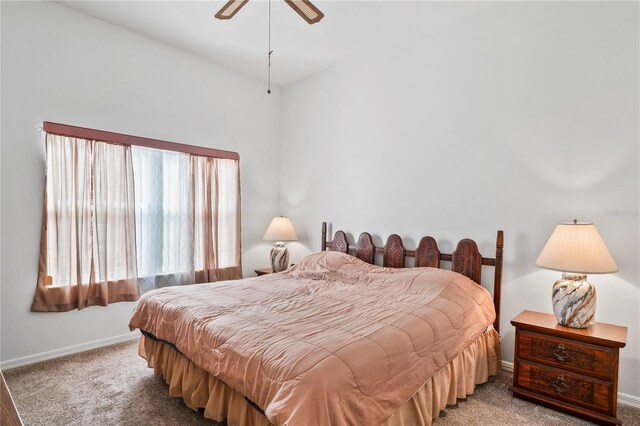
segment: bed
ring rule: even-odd
[[[308,256],[285,272],[241,280],[161,289],[147,293],[139,300],[129,325],[142,331],[139,353],[169,384],[169,395],[183,398],[188,407],[205,410],[203,416],[233,425],[406,425],[429,424],[448,405],[471,394],[476,386],[499,372],[499,316],[503,234],[498,230],[495,258],[482,258],[475,242],[469,239],[460,240],[452,254],[441,253],[433,237],[423,237],[415,250],[406,250],[399,235],[391,235],[383,247],[376,247],[370,234],[362,233],[355,244],[349,244],[346,232],[338,231],[327,241],[327,225],[322,223],[322,251]],[[483,265],[494,267],[493,296],[480,285]],[[440,269],[441,260],[451,264],[451,270]],[[413,267],[405,267],[406,258],[412,258]],[[377,257],[382,257],[382,266],[373,265]]]

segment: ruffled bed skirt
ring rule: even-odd
[[[142,336],[138,353],[147,360],[149,367],[153,368],[156,375],[161,375],[169,385],[169,396],[174,397],[181,397],[187,406],[195,410],[204,407],[204,416],[219,421],[226,419],[229,426],[270,426],[268,419],[251,405],[241,394],[196,365],[185,356],[167,344]],[[455,404],[458,399],[465,398],[472,393],[476,385],[487,381],[490,376],[498,374],[500,366],[499,334],[492,328],[481,335],[449,363],[438,371],[422,388],[385,422],[383,426],[429,425],[447,405]]]

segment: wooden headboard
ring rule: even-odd
[[[383,253],[383,267],[404,268],[406,256],[415,258],[415,267],[431,267],[440,268],[440,261],[446,261],[451,262],[451,270],[466,276],[481,286],[482,265],[495,267],[494,278],[493,298],[496,314],[494,327],[499,333],[500,315],[501,287],[503,256],[503,230],[497,230],[496,248],[495,257],[491,258],[481,256],[475,241],[468,239],[460,240],[452,254],[441,253],[434,238],[430,236],[422,237],[416,250],[405,250],[401,237],[395,234],[389,236],[384,247],[375,247],[371,234],[365,232],[361,233],[355,245],[348,242],[346,233],[338,230],[330,242],[327,238],[327,223],[322,222],[322,251],[328,250],[354,254],[358,259],[374,265],[376,253]]]

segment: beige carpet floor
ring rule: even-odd
[[[5,377],[25,425],[203,425],[214,426],[218,423],[203,418],[202,413],[195,412],[186,407],[181,399],[168,397],[168,387],[160,377],[155,377],[142,358],[137,355],[137,342],[132,341],[6,371]],[[477,388],[474,395],[458,403],[457,407],[445,409],[444,416],[435,421],[433,425],[529,425],[536,426],[559,425],[586,425],[590,423],[514,398],[508,390],[511,374],[503,372],[500,377]],[[640,409],[619,405],[619,416],[625,426],[640,426]]]

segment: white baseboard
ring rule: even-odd
[[[637,408],[640,408],[640,397],[635,396],[619,392],[617,400],[619,403]],[[501,365],[503,370],[509,372],[513,372],[514,368],[513,362],[502,360]]]
[[[638,397],[631,395],[622,393],[618,393],[618,402],[622,404],[634,407],[640,409],[640,397]]]
[[[8,360],[0,362],[0,370],[7,370],[18,367],[60,357],[77,353],[101,347],[135,339],[140,336],[140,331],[136,331],[112,337],[96,340],[81,344],[75,345],[18,358]]]
[[[513,362],[502,360],[501,363],[502,370],[512,373],[514,369],[514,365]]]

